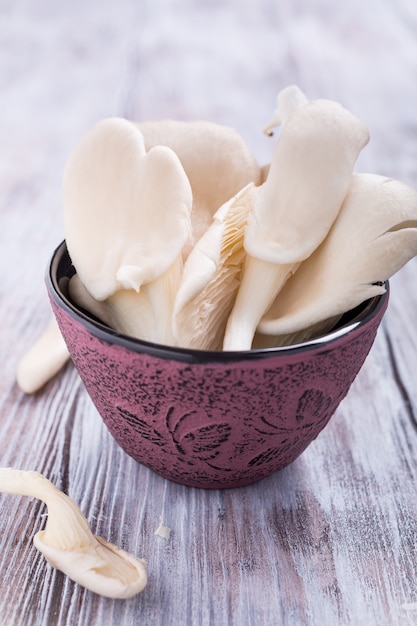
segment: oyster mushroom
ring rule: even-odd
[[[238,288],[245,255],[243,244],[243,236],[252,197],[255,188],[251,183],[220,208],[215,214],[211,225],[197,243],[185,262],[182,279],[175,299],[173,323],[176,342],[181,347],[210,350],[221,350],[225,326]]]
[[[304,93],[295,85],[290,85],[279,92],[277,96],[277,107],[269,123],[264,128],[264,133],[269,136],[273,136],[273,130],[275,127],[285,123],[293,112],[308,102],[308,100]]]
[[[205,121],[192,121],[161,120],[141,122],[136,124],[144,136],[145,146],[147,150],[159,145],[167,146],[175,152],[183,166],[191,185],[193,196],[193,207],[191,216],[193,239],[185,247],[185,257],[211,224],[215,212],[249,183],[259,184],[261,180],[261,169],[241,136],[232,128]]]
[[[280,344],[307,339],[319,330],[324,333],[340,316],[368,299],[383,293],[385,289],[383,282],[388,279],[417,254],[417,191],[398,181],[374,174],[354,174],[350,188],[337,218],[325,240],[309,258],[303,262],[295,275],[290,278],[270,308],[262,318],[258,326],[258,333],[277,336],[275,340],[259,338],[263,345]]]
[[[234,307],[228,321],[223,348],[227,350],[250,350],[257,325],[289,277],[295,272],[302,261],[309,257],[326,236],[339,211],[350,184],[353,168],[358,155],[369,139],[368,131],[357,118],[337,103],[327,100],[316,100],[300,105],[300,98],[293,100],[294,110],[290,106],[285,110],[288,116],[280,134],[266,181],[257,189],[245,233],[244,246],[247,253],[241,282]]]
[[[96,124],[78,145],[68,160],[63,180],[63,199],[66,239],[69,253],[82,283],[91,297],[106,304],[112,312],[116,330],[144,339],[164,343],[171,343],[172,294],[176,289],[182,267],[182,249],[190,237],[191,225],[192,192],[186,175],[178,158],[169,147],[157,146],[146,152],[143,136],[139,129],[126,120],[111,117]],[[143,311],[152,311],[152,315],[144,315]]]
[[[0,468],[0,492],[37,498],[45,502],[48,508],[48,516],[45,528],[35,534],[33,543],[50,564],[64,573],[77,583],[98,594],[113,598],[128,598],[142,591],[147,583],[146,562],[133,556],[115,545],[93,535],[85,517],[75,503],[48,480],[38,472],[17,470],[13,468]]]
[[[111,297],[101,301],[95,300],[89,293],[76,273],[70,280],[68,286],[69,297],[76,305],[91,314],[111,328],[129,336],[138,337],[158,343],[174,344],[174,337],[172,331],[172,313],[176,294],[181,278],[181,264],[177,263],[165,275],[149,284],[143,285],[139,294],[133,290],[124,289],[117,292],[117,297]]]
[[[20,361],[16,373],[16,379],[18,384],[22,391],[28,394],[34,393],[40,389],[61,370],[70,357],[67,347],[57,323],[54,318],[41,335],[29,350],[24,355]]]

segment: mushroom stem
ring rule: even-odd
[[[42,537],[45,544],[65,551],[88,546],[94,537],[84,516],[68,496],[63,493],[39,472],[21,471],[10,468],[0,468],[0,491],[7,493],[32,497],[42,500],[48,506],[48,518],[45,528],[42,532]]]
[[[17,382],[22,391],[28,394],[34,393],[42,387],[60,371],[70,357],[67,347],[59,328],[57,322],[53,319],[38,339],[22,358],[18,365],[16,376]]]
[[[141,286],[139,293],[133,288],[116,291],[104,301],[97,301],[89,293],[76,273],[69,282],[69,293],[70,297],[76,305],[84,309],[115,330],[120,333],[144,340],[167,345],[175,345],[172,328],[172,316],[175,297],[181,277],[182,263],[180,255],[169,270],[153,281]],[[127,282],[127,267],[123,268]]]
[[[181,279],[182,267],[183,267],[182,258],[179,256],[169,270],[153,282],[147,284],[143,288],[150,305],[152,312],[152,333],[150,329],[144,338],[150,341],[167,345],[175,345],[172,322],[174,303],[179,284]]]
[[[287,280],[297,268],[297,264],[278,265],[248,255],[245,260],[244,271],[232,312],[228,319],[223,346],[224,351],[245,350],[250,350],[256,329],[264,311],[268,309]],[[253,306],[248,306],[249,302],[253,302]]]

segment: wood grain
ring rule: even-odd
[[[290,1],[228,1],[166,0],[160,3],[104,0],[75,0],[69,3],[0,0],[0,357],[0,465],[39,470],[77,501],[96,532],[148,561],[149,584],[142,594],[128,601],[114,601],[94,596],[49,567],[32,545],[32,536],[44,523],[45,507],[39,501],[0,495],[0,626],[213,625],[405,626],[417,623],[417,387],[414,380],[417,369],[417,260],[413,260],[391,282],[391,302],[374,346],[351,390],[327,428],[293,465],[254,486],[237,490],[209,491],[191,489],[166,481],[128,458],[111,439],[71,364],[37,396],[24,396],[17,387],[14,373],[19,359],[47,324],[51,314],[43,281],[47,259],[64,234],[59,192],[65,160],[73,145],[95,121],[114,114],[137,120],[165,118],[206,119],[236,127],[262,164],[269,160],[274,144],[260,132],[274,110],[276,93],[287,84],[296,83],[311,97],[332,97],[351,109],[370,129],[372,140],[359,159],[358,170],[385,174],[417,187],[417,4],[412,0]],[[154,534],[161,520],[173,530],[168,541]]]

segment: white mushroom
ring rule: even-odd
[[[37,549],[42,552],[49,563],[67,575],[77,583],[98,594],[113,598],[128,598],[142,591],[147,583],[146,562],[133,556],[115,545],[93,535],[85,517],[75,503],[48,480],[38,472],[17,470],[13,468],[0,468],[0,492],[38,498],[46,503],[48,508],[48,516],[45,528],[35,534],[33,541]]]
[[[196,243],[211,224],[214,213],[225,203],[249,183],[259,184],[261,180],[261,169],[243,139],[233,128],[204,121],[159,120],[142,122],[137,124],[144,137],[146,150],[159,145],[168,146],[175,152],[183,166],[191,185],[193,195],[192,226],[193,237],[192,244]],[[191,250],[191,243],[185,247],[185,257]]]
[[[107,302],[117,320],[116,329],[144,339],[170,343],[169,329],[173,303],[171,288],[165,288],[179,279],[182,263],[182,250],[191,233],[190,215],[192,206],[192,195],[190,185],[179,159],[169,147],[158,146],[146,152],[142,134],[134,125],[124,119],[112,118],[97,123],[80,143],[68,160],[63,183],[63,198],[66,238],[69,253],[81,281],[93,299]],[[150,331],[147,317],[140,317],[145,308],[151,308],[163,335],[153,336],[156,322],[152,321]]]
[[[139,337],[138,327],[145,339],[156,343],[173,344],[172,321],[172,315],[175,297],[181,278],[181,268],[178,262],[166,273],[151,283],[143,285],[139,294],[132,290],[121,290],[112,296],[103,301],[96,300],[90,295],[76,273],[70,280],[68,286],[69,296],[73,303],[110,327],[127,336]]]
[[[57,322],[53,319],[41,335],[27,352],[23,356],[18,365],[16,376],[17,382],[22,391],[29,394],[35,393],[41,388],[58,373],[69,359],[69,353],[65,342],[58,326]]]
[[[308,100],[304,93],[295,85],[290,85],[279,92],[277,96],[277,106],[269,123],[263,129],[265,134],[271,136],[275,127],[285,123],[289,118],[293,112],[308,102]]]
[[[290,334],[303,332],[303,339],[307,338],[321,326],[322,333],[326,328],[326,319],[332,324],[334,319],[368,299],[383,293],[385,289],[383,282],[389,278],[417,254],[417,191],[398,181],[372,174],[355,174],[348,193],[336,221],[323,243],[308,259],[303,262],[295,275],[288,281],[258,325],[258,331],[268,335],[279,336],[275,343],[288,343]]]
[[[179,346],[196,349],[221,350],[226,321],[231,310],[239,284],[245,253],[243,246],[243,234],[255,187],[250,184],[220,208],[215,214],[212,223],[193,249],[185,262],[182,278],[175,301],[173,323],[176,342]]]
[[[250,349],[255,331],[260,319],[272,303],[286,281],[325,238],[339,211],[350,184],[353,168],[358,155],[369,139],[368,131],[357,118],[337,103],[326,100],[316,100],[300,106],[293,111],[287,110],[288,118],[282,129],[273,157],[269,173],[264,184],[259,187],[253,202],[253,210],[249,216],[244,243],[247,254],[241,284],[226,330],[224,345],[224,350],[241,350]],[[300,99],[294,99],[294,106],[299,106]]]

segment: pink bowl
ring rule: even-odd
[[[78,372],[110,433],[127,453],[165,478],[190,486],[208,488],[231,488],[253,483],[286,466],[297,458],[324,428],[349,389],[372,345],[388,302],[388,283],[386,293],[365,303],[345,316],[336,329],[322,338],[292,347],[266,349],[243,352],[212,352],[174,348],[133,339],[117,333],[75,306],[68,298],[67,284],[74,271],[64,241],[53,254],[47,276],[47,286],[53,310]]]

